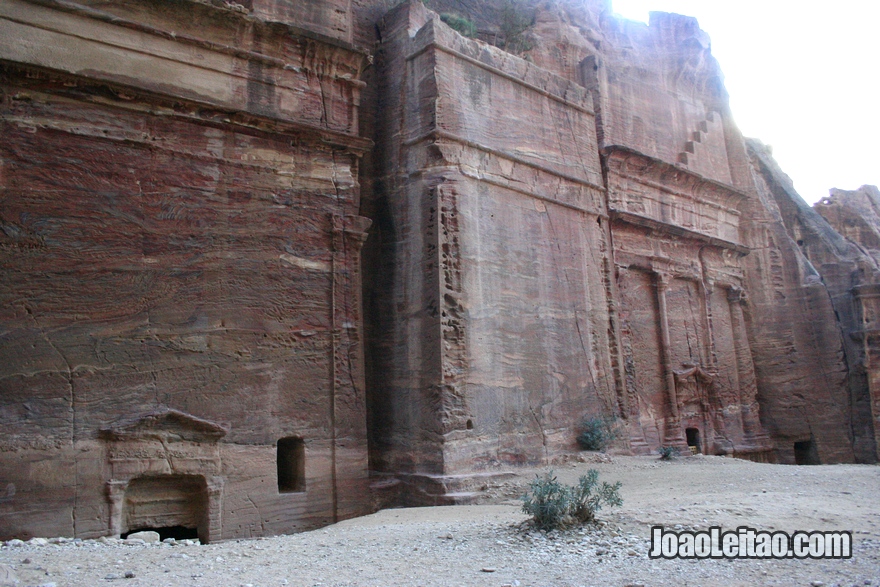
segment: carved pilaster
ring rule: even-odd
[[[438,211],[436,240],[439,257],[440,326],[442,339],[441,352],[441,381],[437,388],[440,410],[440,429],[444,434],[456,429],[468,429],[466,423],[476,416],[471,413],[466,401],[464,375],[467,371],[468,355],[466,344],[466,330],[465,311],[462,304],[463,280],[461,250],[461,220],[459,208],[459,195],[454,185],[439,185],[435,190],[435,206]]]
[[[332,215],[331,220],[332,239],[330,308],[331,330],[331,348],[330,352],[331,378],[329,405],[331,424],[331,472],[333,521],[338,521],[339,502],[346,499],[339,496],[337,452],[340,444],[340,438],[366,436],[366,431],[361,429],[365,424],[359,416],[366,404],[363,364],[364,360],[360,334],[363,328],[362,319],[361,276],[361,250],[367,238],[371,219],[354,215]]]
[[[671,276],[663,272],[656,272],[655,277],[655,285],[661,334],[663,361],[669,412],[666,423],[665,440],[666,444],[681,444],[682,436],[674,371],[672,366],[671,343],[666,294]]]
[[[715,344],[714,328],[712,310],[712,296],[714,284],[712,280],[697,279],[697,282],[700,293],[702,309],[702,317],[704,324],[705,331],[704,352],[705,352],[704,363],[710,370],[717,371],[718,365]]]
[[[669,283],[669,276],[664,273],[655,273],[655,283],[659,315],[663,356],[665,379],[669,405],[671,414],[673,418],[678,419],[678,404],[675,383],[674,374],[671,361],[671,343],[666,295]]]
[[[204,542],[211,542],[220,540],[222,537],[222,501],[225,479],[218,476],[214,476],[206,481],[207,503],[207,518],[205,526],[207,535],[199,538]]]
[[[738,286],[733,286],[728,289],[728,299],[731,315],[731,324],[734,342],[734,349],[736,356],[739,401],[742,419],[743,431],[746,442],[756,448],[770,448],[770,442],[760,422],[758,409],[757,392],[757,382],[748,339],[743,309],[746,299],[744,290]]]
[[[106,491],[109,507],[109,525],[110,535],[114,537],[119,537],[122,532],[122,519],[125,494],[129,481],[112,479],[106,483]]]

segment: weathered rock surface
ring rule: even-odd
[[[2,342],[0,487],[0,536],[65,535],[84,537],[177,526],[195,529],[204,540],[283,532],[327,523],[366,511],[367,458],[359,336],[359,245],[369,222],[358,214],[358,156],[370,143],[357,136],[358,73],[367,56],[345,43],[259,19],[258,15],[197,3],[117,3],[95,7],[12,1],[0,6],[3,101],[0,112],[0,223]],[[309,3],[316,15],[335,12],[329,4]],[[290,454],[280,459],[279,439],[292,439]]]
[[[878,354],[880,343],[877,338],[878,320],[880,307],[880,193],[877,186],[862,186],[859,190],[851,191],[832,189],[829,196],[814,205],[814,209],[847,241],[852,251],[845,261],[823,263],[819,266],[823,279],[831,289],[841,291],[842,304],[838,313],[843,331],[849,365],[849,382],[852,400],[852,423],[856,457],[862,462],[875,462],[880,454],[880,389]]]
[[[823,369],[818,373],[827,383],[828,394],[797,397],[798,389],[810,389],[801,381],[794,380],[798,388],[791,388],[791,394],[767,394],[761,405],[776,422],[776,437],[798,437],[805,441],[812,435],[818,438],[822,452],[837,443],[836,454],[819,454],[825,460],[847,459],[851,450],[856,462],[876,462],[877,456],[875,431],[878,422],[872,408],[877,402],[869,395],[868,380],[870,369],[865,365],[859,291],[865,291],[880,279],[876,261],[858,240],[850,241],[843,236],[845,225],[854,220],[855,210],[848,210],[848,222],[831,225],[821,216],[826,208],[835,209],[828,198],[812,208],[795,192],[789,180],[773,161],[768,149],[757,141],[749,140],[748,145],[763,206],[756,213],[772,213],[776,220],[771,226],[775,243],[788,243],[782,250],[787,252],[787,271],[775,273],[789,278],[789,288],[783,299],[800,298],[814,318],[805,332],[809,337],[823,332],[827,342],[815,345],[813,353],[792,354],[784,364],[765,362],[769,369],[775,368],[781,381],[793,381],[789,375],[791,362],[812,355]],[[756,323],[771,340],[787,330],[777,324],[782,320],[803,328],[804,321],[785,318],[777,302],[768,302],[763,317]],[[851,437],[835,441],[828,437],[828,431],[843,427],[851,428]],[[777,389],[787,389],[783,383],[773,386]],[[830,353],[843,354],[836,361]],[[788,233],[783,236],[780,221]]]
[[[6,564],[0,564],[0,587],[15,587],[20,584],[20,580],[12,567]]]
[[[369,337],[376,374],[369,381],[373,465],[416,485],[422,500],[467,499],[466,484],[456,473],[490,473],[497,464],[540,461],[569,448],[580,417],[612,413],[627,431],[619,447],[647,453],[661,445],[691,445],[702,451],[786,462],[875,461],[869,397],[854,391],[833,297],[788,232],[784,207],[732,121],[721,73],[694,18],[653,13],[649,26],[613,19],[603,1],[576,6],[565,3],[519,4],[533,15],[525,61],[455,34],[417,3],[400,7],[384,20],[377,63],[384,118],[377,123],[378,180],[368,198],[379,221],[371,243],[375,280],[366,285],[375,319]],[[503,18],[504,3],[484,3],[467,12],[461,2],[435,2],[434,7],[473,18],[480,38],[495,43],[492,22]]]
[[[831,189],[828,197],[824,198],[814,205],[814,210],[820,214],[836,232],[874,260],[875,266],[880,264],[880,189],[876,186],[865,185],[854,191]]]
[[[203,541],[287,532],[363,513],[375,502],[444,503],[464,501],[505,466],[544,463],[574,449],[578,426],[585,417],[614,417],[618,423],[617,450],[647,453],[665,444],[777,462],[876,462],[880,403],[875,330],[880,244],[880,193],[835,193],[814,212],[803,205],[766,152],[739,136],[708,38],[693,18],[654,13],[649,26],[616,19],[607,3],[434,0],[429,7],[474,19],[478,38],[464,38],[418,1],[388,9],[386,1],[282,0],[81,3],[50,0],[8,0],[0,4],[0,344],[0,536],[115,536],[143,529],[196,532]],[[362,326],[361,291],[366,292],[366,326]]]
[[[824,462],[840,460],[847,462],[854,458],[848,427],[848,394],[846,388],[847,369],[840,332],[828,292],[813,268],[787,233],[772,195],[759,178],[756,182],[759,200],[747,209],[746,217],[752,229],[751,254],[747,259],[753,286],[750,292],[752,303],[753,345],[758,371],[762,415],[777,446],[777,459],[782,462]],[[790,449],[793,443],[819,453],[815,456],[801,457]]]
[[[417,4],[407,4],[385,18],[379,66],[383,95],[401,98],[386,102],[384,186],[388,189],[386,213],[394,249],[385,257],[387,286],[383,333],[389,353],[381,359],[383,378],[372,392],[377,444],[389,447],[381,457],[387,468],[420,474],[443,475],[504,463],[537,462],[573,444],[571,432],[584,413],[609,411],[615,400],[613,377],[607,349],[607,309],[604,281],[590,278],[606,272],[608,251],[598,216],[603,213],[602,178],[590,95],[584,88],[495,48],[462,38]],[[538,113],[514,119],[512,113]]]

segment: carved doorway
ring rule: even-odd
[[[693,454],[709,454],[707,447],[711,447],[715,432],[711,424],[711,400],[713,393],[714,378],[699,366],[692,363],[685,363],[681,371],[674,371],[674,376],[677,400],[679,404],[680,425],[684,428],[686,444]]]
[[[816,465],[820,464],[820,461],[816,444],[812,436],[810,439],[802,441],[794,442],[794,448],[795,464],[800,465]]]
[[[220,539],[222,532],[222,500],[224,481],[222,476],[219,441],[226,433],[226,429],[214,423],[171,409],[165,409],[126,420],[102,431],[102,437],[107,444],[107,495],[109,508],[108,533],[115,536],[141,529],[165,530],[167,535],[177,537],[170,532],[196,532],[202,543]]]
[[[123,525],[121,529],[123,535],[142,530],[156,530],[162,538],[191,534],[198,537],[203,543],[208,541],[209,529],[207,484],[204,477],[195,475],[161,475],[138,477],[131,480],[126,487],[122,513]]]
[[[686,429],[686,441],[688,446],[693,454],[697,454],[702,452],[700,441],[699,429],[690,427]]]

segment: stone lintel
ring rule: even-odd
[[[627,158],[635,156],[642,159],[655,170],[654,175],[667,174],[673,172],[687,176],[690,184],[701,184],[719,191],[734,202],[738,202],[749,198],[748,194],[731,185],[708,178],[686,168],[651,156],[623,145],[609,145],[602,149],[602,155],[608,158]],[[719,203],[713,203],[719,207],[725,207]],[[645,179],[650,179],[650,175],[646,174]]]
[[[611,209],[608,214],[611,219],[646,228],[670,235],[693,239],[714,246],[730,250],[744,256],[750,253],[749,248],[739,244],[719,238],[713,237],[672,224],[666,223],[644,216],[620,210]]]
[[[864,284],[855,286],[851,290],[853,295],[860,299],[880,297],[880,284]]]

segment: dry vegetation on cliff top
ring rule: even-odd
[[[622,481],[623,508],[602,512],[603,526],[549,534],[528,530],[517,499],[537,470],[523,470],[514,479],[485,487],[480,505],[436,508],[393,509],[303,534],[205,545],[190,544],[129,546],[113,541],[85,541],[37,546],[29,544],[0,547],[0,585],[18,578],[18,585],[93,586],[97,585],[144,586],[372,586],[376,585],[501,586],[751,585],[880,586],[880,505],[876,493],[880,483],[880,467],[856,465],[802,467],[761,464],[719,457],[694,457],[665,462],[653,457],[603,457],[591,455],[588,462],[556,466],[559,481],[572,483],[589,468],[598,468],[603,480]],[[650,525],[691,528],[751,526],[760,529],[800,530],[821,529],[853,530],[855,555],[849,560],[726,561],[722,560],[682,561],[651,560],[647,556]]]

